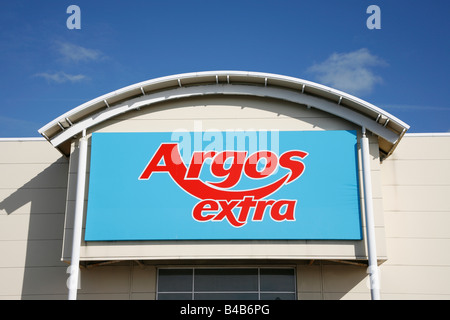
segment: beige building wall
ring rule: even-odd
[[[37,139],[25,139],[21,140],[3,139],[0,142],[0,299],[56,299],[63,298],[68,294],[65,283],[67,265],[60,260],[60,255],[62,244],[67,186],[67,179],[68,161],[45,140]]]
[[[388,260],[381,266],[381,291],[383,299],[450,299],[450,134],[411,134],[404,137],[392,156],[381,165],[383,199],[386,227],[386,236]]]
[[[450,182],[450,136],[428,136],[406,135],[390,158],[378,166],[376,156],[372,158],[375,191],[374,200],[376,209],[385,213],[377,218],[378,235],[385,244],[384,248],[387,260],[381,264],[381,299],[450,299]],[[0,299],[67,299],[67,264],[62,262],[65,216],[65,211],[70,211],[71,202],[67,186],[74,174],[69,168],[69,160],[62,156],[46,141],[38,139],[1,139],[0,144]],[[164,256],[161,243],[156,249],[158,259],[142,260],[134,253],[125,261],[103,264],[99,261],[83,261],[78,299],[156,299],[156,268],[176,265],[191,266],[227,266],[232,265],[271,266],[291,266],[297,269],[297,291],[299,299],[370,299],[366,266],[359,261],[352,265],[347,261],[334,261],[333,246],[320,246],[313,243],[310,247],[315,253],[308,256],[302,245],[286,243],[281,245],[262,243],[255,246],[245,242],[241,249],[245,256],[240,259],[212,259],[206,256],[212,252],[206,247],[199,251],[188,252],[189,258],[185,260],[173,254],[187,254],[175,246]],[[157,128],[152,122],[141,119],[155,114],[142,112],[118,122],[117,126],[130,122],[141,131]],[[312,125],[313,121],[305,120],[303,116],[279,121],[287,123],[310,125],[310,129],[322,130],[326,128]],[[122,247],[119,251],[113,246],[111,252],[124,255],[128,248]],[[108,126],[100,130],[116,130],[118,127]],[[272,260],[261,255],[272,252]],[[97,248],[94,255],[106,253]],[[84,248],[85,259],[91,253]],[[277,258],[274,254],[277,250],[283,253]],[[70,218],[65,227],[70,230]],[[252,120],[256,128],[259,120]],[[236,111],[235,117],[244,116]],[[252,258],[247,252],[256,253]],[[270,122],[277,122],[276,118],[271,118]],[[136,126],[138,121],[143,127]]]

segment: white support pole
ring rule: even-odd
[[[77,183],[76,195],[75,212],[71,260],[70,271],[70,277],[68,282],[69,290],[68,300],[76,300],[77,296],[79,277],[79,271],[80,251],[82,232],[82,225],[84,209],[84,199],[86,179],[87,153],[87,147],[88,145],[85,130],[79,141],[79,155],[78,160]]]
[[[365,207],[366,229],[368,252],[369,267],[370,283],[370,287],[372,300],[380,300],[380,290],[379,273],[377,259],[376,243],[373,208],[372,185],[370,167],[370,162],[369,141],[367,137],[365,128],[363,126],[362,132],[361,145],[362,155],[363,177],[364,201]]]

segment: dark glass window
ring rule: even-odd
[[[159,269],[158,286],[158,291],[163,292],[192,292],[193,284],[193,278],[192,280],[193,270],[191,269]]]
[[[182,268],[178,269],[158,269],[158,278],[157,299],[162,300],[274,300],[293,300],[297,297],[295,293],[296,289],[295,270],[292,268]]]
[[[261,291],[289,292],[294,292],[295,290],[294,273],[294,269],[266,269],[262,268],[260,271],[260,281]]]
[[[258,269],[236,269],[196,269],[194,278],[195,288],[195,292],[210,292],[217,291],[221,292],[236,291],[258,291]]]
[[[192,293],[159,293],[158,296],[158,300],[192,300]]]

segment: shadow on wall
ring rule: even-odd
[[[67,292],[66,281],[68,277],[66,264],[61,262],[61,258],[68,175],[68,159],[61,158],[55,162],[51,164],[22,186],[6,197],[0,203],[0,211],[6,211],[8,225],[18,230],[11,234],[16,243],[25,243],[26,248],[20,248],[20,250],[9,250],[7,255],[11,255],[10,260],[16,262],[11,267],[19,270],[23,269],[23,276],[22,289],[18,288],[12,289],[16,292],[20,291],[21,299],[67,299]],[[26,224],[26,219],[22,219],[25,215],[29,215],[28,226]],[[18,257],[23,252],[25,258]]]
[[[337,262],[324,260],[318,261],[311,265],[300,267],[298,271],[299,295],[299,299],[330,300],[370,300],[370,290],[368,286],[367,275],[367,267],[362,262],[359,266],[357,262],[350,261],[355,265],[344,262]]]

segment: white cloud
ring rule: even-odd
[[[90,49],[70,43],[66,42],[57,42],[57,50],[64,60],[71,62],[80,62],[93,61],[97,61],[105,57],[103,55],[100,50]]]
[[[357,95],[371,92],[375,85],[382,82],[382,78],[374,73],[371,68],[378,66],[385,66],[388,64],[378,57],[370,53],[368,49],[363,48],[359,50],[347,53],[333,53],[329,58],[322,62],[314,65],[308,68],[308,72],[315,74],[319,82],[334,88]]]
[[[65,69],[71,66],[75,63],[100,61],[106,58],[101,51],[80,46],[67,42],[59,41],[55,41],[53,48],[60,57],[60,61]],[[72,74],[61,71],[57,72],[43,72],[34,74],[33,77],[38,77],[54,83],[65,83],[69,82],[72,83],[79,82],[90,78],[83,74]]]
[[[75,75],[68,74],[64,72],[57,72],[55,73],[40,73],[33,75],[36,77],[40,77],[45,79],[51,82],[61,83],[70,82],[77,82],[83,80],[87,78],[86,76],[81,74]]]

